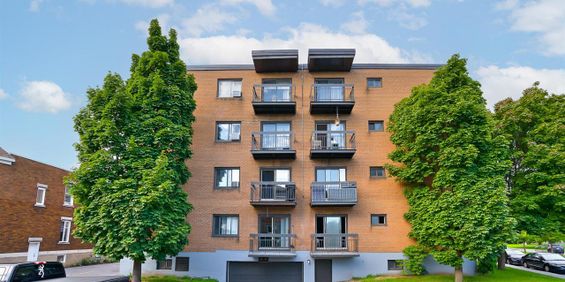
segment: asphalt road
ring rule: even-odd
[[[565,276],[564,274],[560,274],[542,271],[534,269],[522,267],[523,266],[518,266],[507,264],[506,263],[506,267],[522,270],[539,274],[553,277],[563,279],[565,280]]]
[[[119,269],[119,263],[111,263],[109,264],[102,264],[85,266],[81,266],[65,268],[67,277],[89,277],[112,276],[120,276]]]

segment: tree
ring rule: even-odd
[[[415,87],[410,96],[398,103],[390,117],[389,130],[392,134],[390,139],[397,147],[389,156],[396,164],[387,166],[391,174],[406,186],[405,193],[410,207],[404,217],[413,225],[409,236],[415,240],[420,248],[429,250],[437,262],[455,267],[455,281],[463,281],[462,265],[464,257],[471,260],[495,262],[498,255],[505,247],[505,242],[512,227],[512,221],[508,216],[507,198],[505,193],[504,174],[509,164],[504,155],[506,142],[501,136],[493,136],[493,119],[486,108],[479,83],[470,77],[466,68],[466,60],[454,54],[445,66],[439,67],[430,83]]]
[[[550,241],[565,239],[565,115],[563,111],[565,107],[565,95],[551,95],[536,82],[533,86],[523,91],[522,97],[515,101],[510,98],[501,101],[495,105],[495,116],[498,132],[511,140],[508,148],[512,165],[506,176],[507,187],[510,200],[512,213],[517,218],[517,229]]]
[[[194,78],[187,74],[185,65],[179,58],[179,47],[176,41],[176,32],[171,28],[168,39],[162,35],[157,19],[150,23],[148,42],[149,49],[140,56],[132,55],[131,76],[125,83],[118,74],[108,73],[101,88],[88,89],[88,104],[74,117],[75,128],[81,140],[75,145],[81,166],[70,174],[68,182],[72,184],[71,192],[78,203],[74,220],[76,224],[75,235],[94,245],[94,252],[117,259],[128,257],[134,261],[133,281],[141,281],[141,264],[149,257],[159,260],[168,255],[176,255],[188,243],[187,236],[191,229],[185,218],[192,208],[182,187],[190,175],[184,162],[191,154],[193,112],[195,108],[193,94],[196,89]]]

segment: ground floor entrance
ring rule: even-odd
[[[304,277],[303,270],[303,262],[227,262],[227,282],[257,282],[261,281],[278,282],[302,282]]]
[[[332,281],[332,260],[330,259],[316,259],[315,262],[315,282],[325,282]]]

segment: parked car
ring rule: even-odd
[[[533,252],[535,253],[530,253],[526,255],[522,258],[522,265],[527,268],[533,267],[534,268],[542,269],[549,272],[565,273],[565,257],[559,254],[549,253],[543,253]]]
[[[31,262],[15,264],[0,264],[0,282],[28,282],[44,280],[49,280],[49,282],[125,282],[129,282],[129,278],[125,276],[103,277],[66,277],[66,272],[61,262],[47,262],[41,261],[39,262]]]
[[[518,265],[522,265],[522,258],[525,254],[519,250],[507,249],[506,252],[506,262],[507,264]]]
[[[561,245],[557,244],[550,244],[547,249],[548,253],[555,253],[564,255],[564,249]]]

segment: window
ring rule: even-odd
[[[73,206],[73,198],[69,191],[69,187],[65,187],[64,196],[64,201],[63,205],[66,206]]]
[[[46,191],[48,186],[43,184],[39,184],[38,182],[37,187],[37,193],[35,206],[44,207],[45,207],[45,201]]]
[[[156,269],[159,270],[171,270],[172,268],[172,259],[167,259],[163,260],[157,261],[157,264]]]
[[[385,168],[381,166],[376,166],[374,167],[370,167],[370,177],[373,178],[382,178],[386,177],[385,172]]]
[[[239,172],[240,172],[239,168],[215,168],[215,188],[239,188],[239,182],[240,184],[239,177]]]
[[[367,87],[370,88],[382,88],[382,78],[367,78]]]
[[[239,217],[236,215],[213,215],[213,236],[238,236],[238,222]]]
[[[71,230],[71,225],[72,219],[70,218],[65,217],[61,217],[60,236],[59,244],[60,243],[69,243],[70,236]]]
[[[378,132],[383,132],[384,130],[384,121],[380,120],[376,121],[368,121],[369,131]]]
[[[176,257],[175,262],[175,271],[189,271],[189,257]]]
[[[66,259],[66,255],[58,255],[56,261],[58,262],[65,263]]]
[[[220,79],[222,80],[218,80],[218,97],[221,98],[240,98],[241,96],[242,80],[240,79]]]
[[[387,225],[387,215],[385,214],[372,214],[371,217],[371,224],[372,226],[376,226]]]
[[[262,98],[264,102],[285,102],[292,101],[291,93],[292,83],[291,79],[263,79],[262,84],[263,82],[262,91]]]
[[[403,270],[403,260],[388,260],[388,270]]]
[[[222,142],[231,142],[240,141],[240,133],[241,123],[239,122],[218,122],[217,124],[216,135],[216,140]]]

